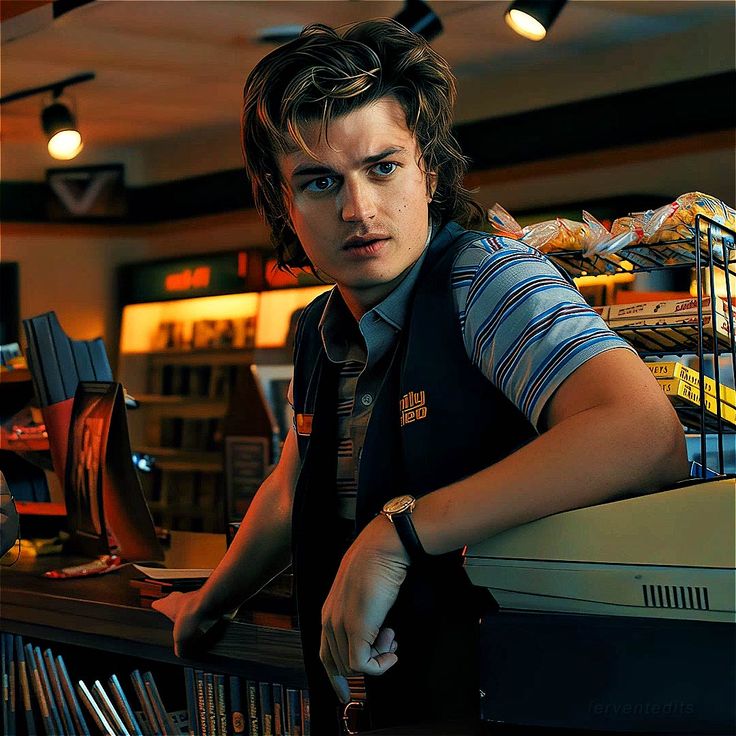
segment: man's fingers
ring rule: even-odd
[[[398,656],[393,653],[384,653],[386,654],[381,654],[372,661],[375,662],[377,668],[375,672],[367,672],[367,674],[371,674],[380,675],[384,673],[398,662]]]
[[[370,675],[381,675],[398,662],[398,656],[391,652],[376,653],[375,645],[371,645],[366,642],[358,642],[351,650],[351,667],[354,672]]]
[[[179,605],[179,598],[183,595],[180,591],[176,591],[163,598],[155,600],[151,603],[152,608],[158,611],[169,618],[171,621],[175,621]]]
[[[347,703],[350,699],[349,687],[346,678],[338,674],[336,665],[325,636],[324,631],[323,634],[320,649],[320,658],[326,671],[329,680],[337,696],[342,703]]]
[[[373,645],[376,654],[380,654],[388,652],[395,651],[395,646],[393,649],[391,645],[395,644],[395,634],[394,630],[388,627],[384,627],[379,632]]]
[[[337,640],[337,633],[329,627],[324,627],[322,637],[324,644],[329,651],[335,668],[335,673],[344,676],[350,674],[347,658],[348,657],[347,644],[345,640],[345,646],[344,657]]]
[[[341,703],[346,704],[351,700],[348,683],[346,678],[339,675],[330,675],[329,679],[336,694]]]

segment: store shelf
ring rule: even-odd
[[[7,383],[30,382],[32,379],[30,372],[27,368],[18,368],[11,370],[3,369],[0,373],[0,384]]]
[[[707,413],[704,424],[703,424],[699,407],[678,407],[677,412],[681,422],[687,429],[699,433],[704,428],[706,433],[730,435],[736,434],[736,426],[728,423],[722,419],[720,426],[717,417]]]
[[[657,325],[612,327],[613,331],[628,341],[639,353],[643,357],[670,355],[690,355],[697,353],[699,336],[698,326],[694,324],[665,324]],[[715,353],[722,354],[731,352],[731,340],[724,334],[717,334],[717,346],[709,328],[704,328],[702,336],[703,340],[703,348],[706,353]]]
[[[227,409],[227,401],[222,398],[212,398],[194,396],[149,394],[137,394],[136,398],[143,409],[148,409],[158,417],[205,418],[218,418],[224,416]]]
[[[3,428],[0,428],[0,449],[16,452],[20,454],[32,452],[43,452],[49,450],[49,443],[48,438],[40,437],[18,437],[18,435]]]
[[[148,446],[134,448],[134,452],[153,456],[156,460],[155,464],[158,469],[177,472],[198,472],[221,473],[223,469],[222,464],[222,453],[218,451],[200,451],[175,448]]]
[[[578,252],[556,252],[547,254],[571,273],[576,268],[625,270],[631,272],[687,267],[696,271],[698,309],[691,315],[678,315],[674,318],[631,317],[631,324],[608,324],[615,332],[630,343],[642,357],[681,356],[697,356],[702,378],[706,359],[712,356],[716,366],[721,355],[728,355],[736,377],[736,344],[734,340],[734,319],[732,275],[736,277],[736,234],[707,217],[698,214],[694,219],[694,239],[625,247],[615,254],[597,254],[587,257]],[[732,437],[736,430],[733,409],[722,401],[718,404],[715,398],[709,399],[705,392],[697,391],[695,398],[674,393],[670,396],[684,430],[700,433],[700,455],[703,460],[703,478],[710,437],[716,436],[718,473],[724,476],[726,468],[724,436]],[[722,314],[703,307],[703,294],[717,294],[717,275],[722,276],[725,287],[725,307]],[[713,378],[713,397],[721,396],[720,368]],[[665,324],[635,324],[644,321],[655,322],[661,320]],[[706,385],[701,377],[700,385]]]
[[[276,347],[272,348],[263,348],[241,349],[231,348],[209,349],[173,349],[161,351],[153,351],[145,354],[150,360],[152,366],[167,365],[235,365],[255,363],[269,365],[276,364],[291,363],[293,358],[291,350],[283,347]],[[138,353],[124,353],[128,356],[139,355]]]
[[[628,246],[614,253],[587,253],[581,249],[549,251],[546,255],[574,277],[605,274],[646,272],[668,268],[685,267],[696,268],[699,259],[701,267],[709,267],[711,257],[707,237],[700,237],[700,259],[696,253],[696,248],[693,240],[680,240]],[[713,266],[736,276],[736,250],[734,250],[734,240],[729,231],[723,228],[724,235],[713,245]],[[712,222],[706,218],[702,218],[704,227]],[[716,223],[712,224],[721,229]]]
[[[52,580],[41,577],[44,570],[78,564],[85,559],[65,556],[51,556],[32,560],[21,559],[13,568],[4,568],[2,578],[3,630],[30,638],[81,646],[98,655],[110,653],[134,654],[143,659],[177,665],[196,664],[193,660],[180,660],[173,653],[170,622],[158,612],[141,607],[139,594],[129,584],[130,579],[138,575],[132,565],[108,575],[84,579]],[[224,623],[207,651],[198,651],[196,666],[206,666],[229,672],[302,685],[304,680],[299,631],[255,626],[238,618]]]

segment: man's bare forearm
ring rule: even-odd
[[[276,575],[287,567],[291,558],[291,518],[293,495],[297,469],[297,447],[291,432],[285,444],[281,461],[274,471],[263,483],[256,494],[233,541],[224,557],[201,590],[200,607],[214,615],[221,615],[233,610],[247,598],[254,594]]]
[[[683,433],[676,424],[663,427],[652,424],[648,442],[647,427],[631,427],[631,411],[623,408],[617,416],[609,410],[591,409],[546,432],[531,443],[495,465],[452,485],[429,494],[418,502],[414,515],[418,535],[429,554],[439,554],[475,543],[507,529],[551,514],[612,500],[627,493],[651,491],[688,476]],[[604,420],[605,431],[590,430],[600,426]]]
[[[579,367],[558,389],[549,402],[544,417],[547,430],[533,441],[492,466],[420,499],[413,514],[417,532],[428,552],[438,554],[476,543],[507,529],[552,514],[609,501],[628,493],[643,493],[664,487],[688,476],[687,455],[682,427],[673,408],[646,366],[629,351],[616,349],[596,356]]]

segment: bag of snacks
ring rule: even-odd
[[[529,225],[522,228],[516,220],[498,203],[487,211],[487,218],[498,235],[507,236],[517,239],[545,253],[557,251],[575,250],[592,251],[597,244],[608,239],[610,235],[603,225],[589,213],[583,211],[583,223],[563,218],[558,218]]]
[[[675,201],[657,209],[622,217],[614,221],[611,231],[612,238],[607,242],[602,242],[595,251],[600,254],[613,254],[628,246],[668,244],[666,252],[660,248],[656,250],[662,264],[695,261],[694,249],[696,234],[696,216],[703,215],[730,230],[736,230],[736,211],[714,197],[696,191],[679,196]],[[713,253],[719,258],[724,259],[724,246],[734,249],[734,235],[715,226],[712,230]],[[708,223],[701,219],[701,234],[707,233]],[[627,252],[627,259],[637,261],[631,258],[632,252]],[[707,247],[707,243],[701,241],[701,247]],[[729,261],[736,256],[729,254]],[[642,265],[652,265],[650,261]]]
[[[691,192],[680,196],[672,204],[660,209],[667,212],[658,212],[646,225],[644,243],[656,243],[677,240],[694,240],[696,233],[696,217],[701,214],[732,231],[736,230],[736,211],[715,197],[698,192]],[[734,245],[733,235],[717,228],[713,231],[720,245],[724,240],[732,249]],[[707,223],[701,220],[701,232],[707,232]]]

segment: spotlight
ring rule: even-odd
[[[71,111],[64,103],[55,100],[43,109],[41,116],[43,130],[48,138],[48,152],[54,158],[60,160],[70,160],[76,157],[83,147],[81,136],[77,128],[75,118]]]
[[[565,4],[566,0],[514,0],[509,7],[505,14],[506,23],[518,34],[530,40],[538,41],[544,38]]]
[[[443,29],[442,23],[440,19],[423,0],[406,0],[404,8],[393,18],[410,30],[430,41],[442,33]]]
[[[45,106],[41,114],[42,127],[48,138],[48,150],[51,156],[60,160],[69,160],[74,158],[81,150],[83,146],[81,136],[77,129],[74,115],[65,104],[59,101],[59,97],[63,94],[64,89],[69,86],[93,80],[96,75],[91,72],[86,72],[56,82],[22,90],[0,97],[0,104],[5,104],[34,95],[48,92],[52,93],[51,103]]]

